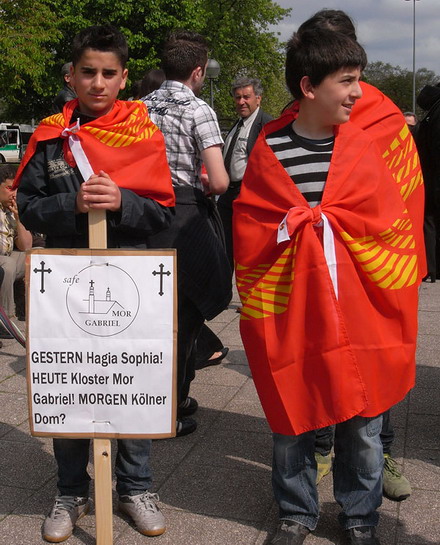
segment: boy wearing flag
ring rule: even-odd
[[[417,322],[418,253],[417,242],[419,238],[394,179],[369,134],[349,122],[351,112],[362,91],[359,80],[367,59],[363,48],[347,36],[331,30],[317,29],[294,35],[287,46],[286,83],[300,105],[264,127],[250,157],[240,196],[234,205],[234,239],[237,285],[243,304],[240,325],[242,337],[260,399],[274,435],[273,488],[280,512],[280,524],[273,545],[300,545],[316,527],[319,513],[316,485],[315,430],[336,423],[334,481],[335,498],[342,508],[339,519],[352,545],[379,545],[375,532],[382,495],[382,475],[381,414],[404,397],[414,383]]]
[[[73,39],[71,80],[79,98],[64,105],[63,112],[44,119],[31,140],[16,179],[19,186],[17,199],[23,223],[29,229],[46,235],[46,247],[71,248],[88,247],[88,212],[92,209],[106,210],[108,247],[147,248],[148,236],[170,226],[174,197],[162,134],[148,117],[146,108],[142,103],[117,101],[118,92],[126,85],[128,48],[124,36],[110,24],[85,28]],[[43,525],[43,538],[50,542],[62,542],[71,535],[77,520],[89,511],[89,476],[87,472],[90,439],[74,439],[56,438],[53,442],[58,468],[58,494],[51,511]],[[151,440],[142,439],[119,439],[115,473],[120,510],[132,518],[138,530],[148,536],[161,535],[165,530],[165,520],[156,503],[157,495],[150,492],[152,477],[149,460]]]

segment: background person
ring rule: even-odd
[[[263,92],[262,84],[258,78],[238,77],[231,86],[231,93],[239,119],[233,126],[226,137],[223,153],[225,167],[230,179],[230,183],[226,192],[218,198],[217,205],[224,229],[227,255],[231,268],[234,269],[233,254],[232,225],[232,204],[239,194],[242,181],[250,153],[262,128],[272,117],[260,108]]]
[[[216,226],[214,205],[205,193],[220,194],[227,189],[229,181],[223,162],[222,153],[223,141],[215,112],[198,96],[205,80],[208,57],[208,47],[205,38],[194,32],[182,30],[171,34],[166,42],[162,57],[162,65],[166,79],[158,89],[143,99],[147,105],[151,118],[164,135],[174,191],[176,196],[175,216],[169,228],[151,237],[149,242],[155,247],[177,247],[178,295],[178,410],[177,436],[188,435],[196,430],[198,423],[191,417],[198,409],[198,401],[189,396],[190,385],[195,376],[196,349],[195,344],[204,322],[215,317],[227,307],[232,295],[231,272],[225,252],[221,232]],[[206,169],[206,176],[202,176],[202,163]]]
[[[16,167],[5,164],[0,166],[0,265],[3,269],[4,273],[4,278],[0,290],[0,304],[6,312],[9,318],[16,319],[16,307],[14,297],[14,284],[16,280],[24,278],[25,270],[25,250],[32,248],[32,235],[24,226],[21,222],[19,216],[16,201],[16,192],[13,188],[14,179],[16,172]],[[3,338],[10,338],[9,334],[5,332]]]
[[[65,103],[76,98],[76,93],[71,83],[71,70],[72,62],[68,62],[63,65],[61,71],[61,76],[63,80],[63,88],[59,92],[55,98],[52,104],[52,112],[53,114],[62,112],[63,107]]]
[[[427,85],[422,89],[417,98],[417,103],[426,113],[424,117],[420,122],[415,138],[422,168],[425,186],[425,202],[424,231],[428,271],[424,280],[434,283],[440,275],[440,242],[439,238],[440,230],[440,82],[436,85]]]

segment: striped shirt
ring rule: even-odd
[[[334,145],[334,137],[327,138],[322,140],[313,140],[302,137],[295,133],[291,124],[265,137],[266,141],[282,165],[311,207],[318,205],[321,201],[327,177]]]

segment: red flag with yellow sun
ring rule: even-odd
[[[78,99],[65,103],[62,113],[52,115],[42,120],[31,138],[15,179],[15,187],[17,187],[22,173],[26,165],[35,152],[38,142],[56,138],[65,138],[64,153],[67,162],[73,167],[77,162],[73,156],[69,143],[69,137],[73,134],[84,154],[92,170],[96,175],[101,170],[106,172],[119,187],[129,189],[142,196],[151,198],[166,206],[174,206],[175,200],[167,159],[163,135],[149,117],[145,104],[138,101],[129,102],[116,100],[111,112],[78,126],[72,117],[78,104]]]
[[[373,416],[383,412],[402,399],[414,384],[417,323],[418,286],[425,269],[420,231],[423,214],[423,188],[417,156],[411,146],[412,139],[401,116],[391,118],[395,128],[385,123],[386,131],[393,136],[387,150],[378,151],[379,137],[372,141],[368,133],[350,122],[336,128],[334,150],[321,205],[311,209],[265,141],[265,136],[292,122],[296,114],[294,107],[278,119],[266,125],[251,154],[239,197],[234,204],[234,243],[237,285],[243,306],[240,323],[242,337],[257,390],[272,430],[284,434],[297,434],[346,420],[356,415]],[[389,160],[381,158],[388,150]]]

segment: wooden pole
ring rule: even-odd
[[[93,439],[95,476],[95,502],[96,524],[96,541],[97,545],[111,545],[113,542],[113,521],[112,498],[112,474],[111,451],[111,443],[109,439],[100,439]],[[89,213],[89,248],[94,249],[107,249],[107,235],[106,210],[91,210]]]

